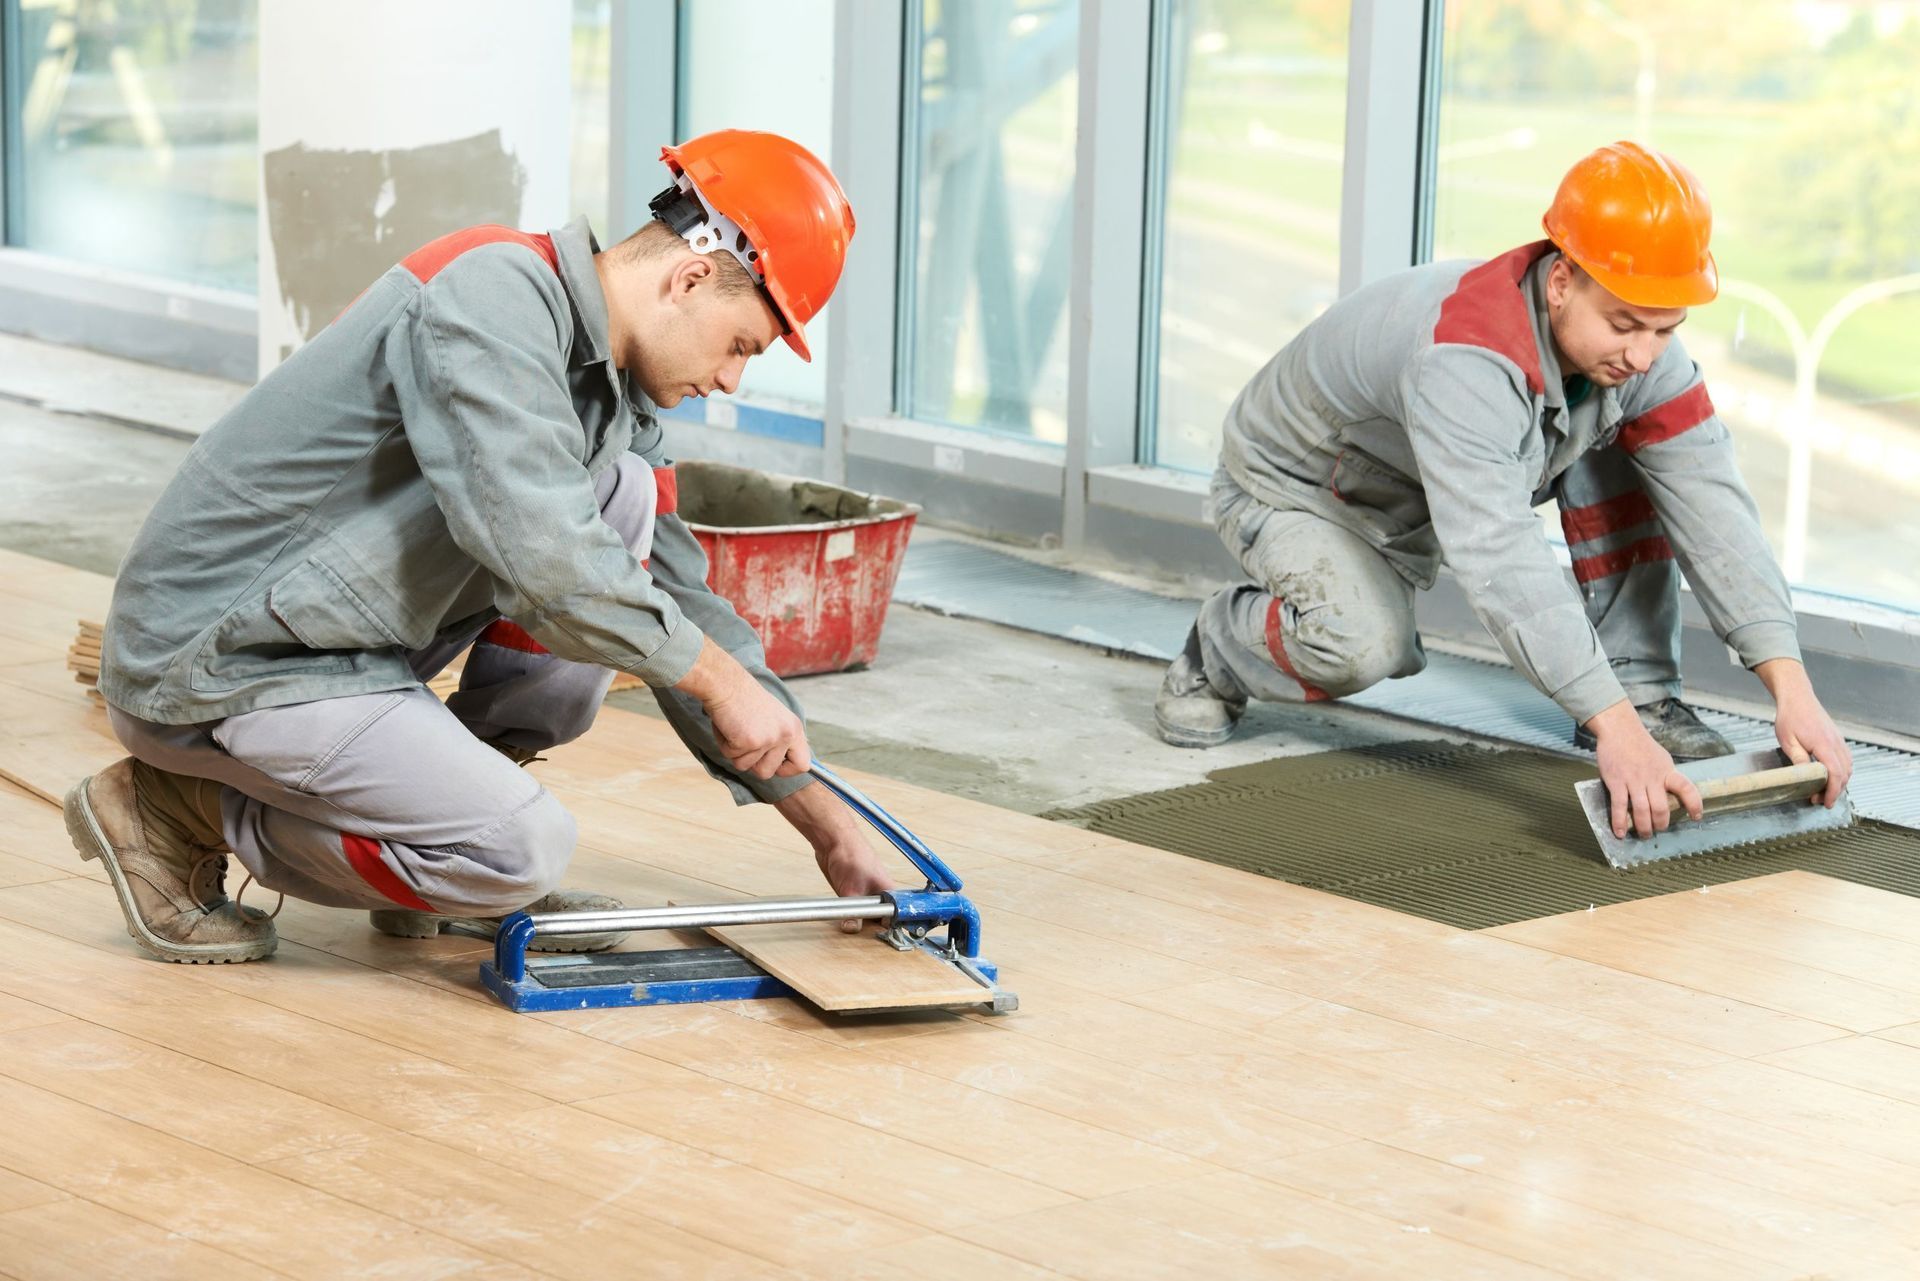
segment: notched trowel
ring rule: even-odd
[[[1629,830],[1625,837],[1615,837],[1611,825],[1609,795],[1604,782],[1596,778],[1575,784],[1579,800],[1605,858],[1614,868],[1629,868],[1652,862],[1717,851],[1728,847],[1852,826],[1856,820],[1851,794],[1844,794],[1831,809],[1809,802],[1827,787],[1827,767],[1815,761],[1795,766],[1778,750],[1760,750],[1683,764],[1678,767],[1700,790],[1704,817],[1698,821],[1689,819],[1676,796],[1668,795],[1674,814],[1669,830],[1642,839]]]

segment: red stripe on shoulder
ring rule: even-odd
[[[1530,268],[1554,247],[1544,239],[1511,251],[1466,272],[1442,304],[1433,335],[1433,342],[1477,346],[1508,358],[1522,369],[1532,394],[1542,394],[1545,385],[1530,312],[1522,284]]]
[[[1623,424],[1618,433],[1618,444],[1629,453],[1672,438],[1704,422],[1715,413],[1704,382],[1700,382],[1678,396]]]
[[[533,235],[500,225],[489,224],[464,229],[436,239],[403,259],[401,264],[424,284],[455,259],[471,249],[497,243],[514,243],[535,251],[557,273],[557,254],[550,235]]]

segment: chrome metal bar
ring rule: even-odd
[[[536,935],[550,937],[590,933],[850,919],[885,920],[895,915],[892,903],[881,895],[859,897],[770,900],[700,905],[680,905],[571,913],[536,914],[530,917]]]

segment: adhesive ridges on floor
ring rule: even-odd
[[[1218,771],[1204,784],[1112,800],[1047,815],[1104,833],[1462,927],[1477,929],[1799,868],[1920,897],[1920,832],[1867,820],[1854,828],[1743,846],[1726,852],[1617,871],[1603,861],[1574,794],[1574,783],[1594,776],[1590,764],[1536,754],[1438,743],[1404,743],[1279,759]]]

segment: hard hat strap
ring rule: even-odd
[[[696,253],[708,254],[718,249],[728,252],[745,267],[756,283],[764,288],[766,279],[759,252],[739,225],[713,208],[687,173],[679,172],[675,184],[650,201],[650,211],[684,240]]]

